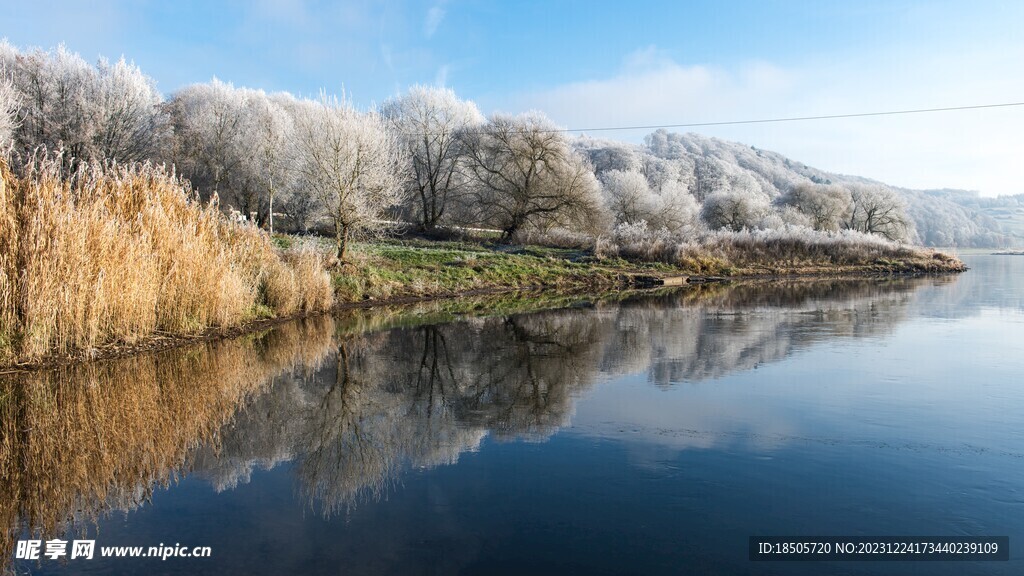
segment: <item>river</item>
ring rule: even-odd
[[[550,303],[483,300],[463,306],[448,302],[307,319],[243,338],[122,360],[0,378],[0,516],[8,527],[0,541],[7,570],[36,573],[259,574],[1021,574],[1024,565],[1024,257],[967,255],[970,271],[955,277],[784,282],[694,287],[613,298],[573,298]],[[1009,562],[753,562],[747,557],[750,536],[1009,535]],[[16,560],[17,540],[95,540],[94,558]],[[101,547],[210,547],[210,558],[101,558]]]

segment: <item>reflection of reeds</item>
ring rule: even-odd
[[[316,368],[332,348],[333,319],[322,317],[285,325],[261,335],[117,361],[99,362],[50,371],[0,377],[0,520],[4,526],[0,540],[0,549],[9,554],[19,530],[26,529],[54,535],[108,509],[130,509],[146,498],[154,486],[166,483],[187,466],[191,450],[202,443],[215,442],[219,432],[246,400],[265,388],[275,375],[299,367]]]
[[[131,343],[159,332],[189,334],[211,327],[235,326],[259,314],[287,315],[294,312],[326,309],[332,302],[330,279],[315,254],[307,251],[280,257],[267,236],[254,227],[230,223],[213,204],[204,206],[172,175],[151,166],[122,167],[85,165],[73,174],[62,174],[59,161],[41,160],[19,179],[0,165],[0,362],[35,360],[47,354],[83,351],[109,343]]]
[[[410,307],[347,311],[334,318],[313,318],[242,339],[132,359],[0,379],[0,519],[8,527],[0,544],[10,554],[12,533],[21,526],[50,533],[102,510],[131,508],[180,471],[193,470],[221,489],[237,485],[255,466],[293,460],[301,495],[327,515],[386,494],[409,466],[431,466],[454,462],[489,434],[498,439],[543,439],[568,422],[577,396],[606,375],[644,371],[655,384],[704,380],[780,359],[819,340],[838,336],[861,337],[891,330],[904,316],[911,293],[933,279],[886,281],[839,281],[729,286],[711,285],[603,300],[576,308],[544,309],[554,303],[508,298],[418,304]],[[478,315],[469,321],[442,322],[468,314]],[[262,384],[289,369],[269,387]]]

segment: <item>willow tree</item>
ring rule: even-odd
[[[346,100],[324,95],[317,101],[296,102],[294,113],[293,150],[298,189],[304,190],[315,198],[320,207],[334,222],[337,259],[344,264],[350,239],[356,234],[380,232],[388,227],[386,211],[399,204],[403,196],[401,181],[398,172],[403,157],[400,143],[381,116],[374,112],[360,113]]]
[[[542,230],[556,225],[568,228],[590,230],[602,219],[602,207],[599,185],[589,165],[583,157],[571,147],[564,134],[546,118],[538,114],[527,114],[515,117],[495,115],[480,129],[466,132],[463,138],[468,170],[472,183],[469,198],[481,224],[499,228],[507,241],[524,227],[531,226]]]
[[[856,184],[849,186],[851,205],[846,224],[847,228],[882,236],[893,241],[907,240],[911,235],[912,225],[906,213],[906,204],[894,190],[878,185]]]
[[[463,152],[459,136],[464,131],[483,124],[485,120],[473,102],[459,99],[451,89],[419,86],[414,86],[405,95],[388,100],[383,106],[381,112],[398,134],[408,156],[403,175],[411,211],[416,217],[421,228],[427,230],[435,228],[446,215],[452,199],[464,190],[466,182],[463,166]]]
[[[95,66],[62,46],[50,51],[36,50],[22,52],[5,41],[0,41],[0,76],[6,76],[18,96],[20,121],[12,137],[21,153],[30,153],[41,145],[53,150],[62,148],[68,160],[114,160],[123,163],[145,160],[157,155],[168,135],[166,118],[161,109],[162,99],[154,81],[133,64],[123,58],[113,63],[101,58]]]
[[[839,186],[802,183],[793,187],[775,201],[780,205],[793,207],[806,217],[813,228],[817,230],[838,230],[851,216],[852,201],[850,192]]]
[[[175,93],[165,108],[170,116],[174,133],[173,160],[178,170],[191,181],[193,187],[208,196],[217,195],[231,204],[239,204],[234,198],[245,196],[240,191],[250,177],[251,170],[245,169],[254,156],[247,136],[257,132],[246,109],[245,91],[215,79],[208,83],[190,85]],[[248,207],[239,206],[248,217]]]

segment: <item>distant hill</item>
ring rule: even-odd
[[[961,190],[914,190],[895,187],[864,177],[832,173],[812,167],[774,152],[739,143],[692,133],[680,134],[659,130],[645,137],[644,145],[633,145],[581,136],[576,140],[576,147],[589,156],[599,174],[606,170],[641,170],[651,179],[651,171],[664,173],[666,178],[676,179],[701,201],[710,192],[723,188],[741,189],[773,199],[796,185],[804,183],[831,184],[871,184],[885,186],[899,193],[906,202],[908,215],[912,218],[916,229],[910,238],[927,246],[1000,247],[1024,244],[1024,195],[983,198],[976,192]]]

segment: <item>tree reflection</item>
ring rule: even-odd
[[[404,469],[454,463],[462,452],[477,450],[482,438],[542,440],[569,422],[575,399],[601,378],[627,373],[642,373],[659,385],[706,380],[778,360],[816,343],[836,338],[860,338],[886,335],[903,319],[916,287],[929,280],[845,281],[702,287],[580,307],[467,319],[366,333],[343,332],[332,361],[314,374],[283,383],[248,407],[225,432],[221,451],[206,446],[202,453],[203,472],[220,488],[231,488],[256,463],[269,463],[284,458],[294,461],[301,491],[309,504],[328,514],[385,494]],[[263,444],[245,440],[259,437]]]
[[[13,536],[24,530],[54,535],[110,509],[130,509],[146,501],[151,491],[184,473],[198,473],[221,491],[248,481],[253,470],[291,461],[302,499],[327,515],[387,494],[405,469],[455,463],[463,452],[477,450],[483,438],[542,440],[570,422],[576,398],[601,379],[621,374],[643,374],[659,386],[705,381],[781,359],[826,340],[885,336],[907,317],[921,286],[931,291],[939,280],[798,282],[702,287],[589,302],[573,307],[518,313],[507,310],[437,323],[435,312],[361,311],[285,325],[262,335],[131,359],[29,374],[0,376],[0,517],[7,527],[2,545],[9,555]]]

